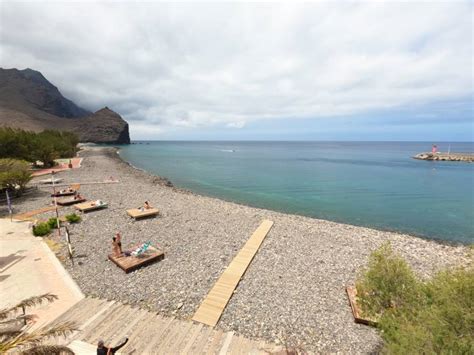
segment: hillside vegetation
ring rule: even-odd
[[[63,132],[52,130],[47,130],[37,133],[17,129],[5,128],[0,128],[0,158],[10,158],[28,161],[34,163],[40,161],[47,167],[54,165],[54,159],[63,158],[69,158],[74,156],[76,152],[76,147],[79,141],[77,136],[73,133],[69,132]]]

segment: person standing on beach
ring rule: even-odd
[[[119,345],[115,347],[111,348],[105,346],[103,340],[99,340],[98,343],[97,351],[97,355],[109,355],[114,354],[128,342],[128,338],[125,338],[125,341],[123,342]]]
[[[437,145],[433,144],[432,147],[432,154],[436,154],[437,152]]]
[[[115,257],[119,257],[123,254],[122,249],[121,236],[119,232],[117,232],[115,236],[113,238],[113,244],[112,242],[113,250],[113,254]]]

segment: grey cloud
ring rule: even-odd
[[[137,132],[153,128],[158,133],[168,129],[217,125],[236,129],[251,121],[277,118],[320,117],[341,116],[453,99],[472,95],[472,8],[468,1],[449,3],[380,3],[254,4],[80,3],[23,3],[1,2],[1,67],[31,67],[41,71],[70,98],[92,110],[108,105],[121,113]]]

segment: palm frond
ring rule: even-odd
[[[67,354],[74,355],[74,352],[72,350],[65,346],[55,345],[39,345],[41,346],[36,346],[25,350],[20,353],[20,354],[25,355],[46,355]]]
[[[24,309],[35,306],[40,305],[46,302],[52,302],[58,298],[58,296],[50,293],[48,293],[38,296],[34,296],[27,299],[23,300],[19,303],[13,307],[0,310],[0,319],[5,319],[12,313],[20,309]]]
[[[37,317],[37,315],[33,314],[21,314],[12,318],[5,320],[0,321],[0,327],[2,328],[7,327],[11,324],[13,323],[17,323],[22,322],[20,323],[25,323],[25,321],[34,321]],[[1,329],[0,331],[1,333]]]
[[[77,329],[75,323],[71,322],[65,322],[50,328],[36,330],[30,333],[23,332],[21,334],[14,338],[1,344],[0,345],[0,352],[13,349],[29,349],[39,345],[43,341],[46,339],[51,338],[63,336],[65,337],[73,332]]]
[[[2,343],[8,340],[16,337],[22,333],[22,330],[20,329],[6,329],[0,331],[0,342]]]

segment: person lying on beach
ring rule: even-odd
[[[80,200],[84,199],[80,193],[78,193],[74,196],[74,200]]]
[[[128,338],[125,338],[125,341],[115,347],[106,347],[103,340],[99,340],[98,342],[97,351],[97,355],[109,355],[114,354],[128,342]]]

